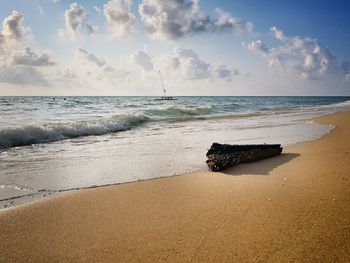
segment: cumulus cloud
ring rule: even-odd
[[[272,33],[275,38],[281,41],[286,41],[287,39],[287,38],[282,30],[280,30],[276,27],[274,26],[270,28],[271,33]]]
[[[164,63],[168,69],[174,71],[179,70],[182,76],[186,79],[206,79],[210,77],[210,65],[200,58],[198,54],[191,49],[187,49],[176,47],[173,51],[164,58]]]
[[[0,67],[0,82],[3,82],[12,84],[33,85],[47,85],[48,83],[46,79],[44,78],[43,74],[39,72],[39,71],[32,67],[19,66],[15,67],[11,67],[3,66],[4,67]]]
[[[12,11],[11,15],[10,15],[4,19],[2,26],[2,30],[0,33],[0,47],[15,44],[25,39],[26,34],[30,32],[30,29],[24,27],[24,17],[20,12],[16,11]]]
[[[82,82],[89,86],[90,85],[96,86],[96,83],[104,82],[105,84],[112,83],[111,85],[119,84],[117,83],[122,82],[128,79],[130,75],[130,71],[129,71],[124,68],[116,68],[110,65],[102,58],[92,53],[87,51],[81,48],[76,51],[76,57],[79,68],[75,69],[75,71],[79,77]]]
[[[103,9],[103,13],[106,18],[107,22],[108,29],[114,38],[115,37],[120,38],[129,36],[133,34],[135,29],[135,24],[136,20],[135,16],[131,12],[131,8],[132,0],[111,0],[105,4]]]
[[[162,57],[160,67],[171,72],[177,72],[185,79],[197,80],[200,79],[214,79],[212,78],[230,80],[233,76],[238,74],[238,70],[231,69],[224,65],[221,65],[216,67],[202,59],[196,52],[191,49],[176,47],[174,50],[165,56]]]
[[[30,47],[25,47],[23,51],[16,51],[8,55],[6,58],[9,64],[16,65],[38,66],[51,66],[56,64],[57,63],[52,60],[52,55],[51,51],[43,51],[40,55],[40,53],[33,52]]]
[[[110,65],[102,58],[81,48],[76,51],[76,56],[79,62],[83,67],[80,68],[80,73],[81,73],[90,79],[95,80],[108,80],[123,79],[129,75],[129,71],[115,69],[114,67]],[[97,66],[98,70],[95,70]]]
[[[139,6],[139,11],[146,30],[149,34],[153,35],[157,38],[164,39],[177,39],[189,34],[197,32],[205,31],[210,22],[209,17],[202,12],[199,6],[198,1],[176,0],[165,1],[159,0],[143,0]]]
[[[219,79],[225,79],[229,81],[231,81],[233,77],[234,76],[239,74],[239,71],[237,69],[233,69],[229,68],[225,65],[218,65],[214,70],[215,77]]]
[[[254,25],[250,22],[245,22],[220,9],[215,10],[218,16],[216,20],[211,18],[200,9],[199,0],[170,0],[166,1],[160,0],[143,0],[139,6],[139,13],[145,26],[146,32],[155,37],[154,38],[175,40],[185,36],[202,32],[222,32],[235,30],[248,31],[252,31]]]
[[[254,27],[252,22],[246,22],[239,18],[235,17],[231,14],[217,7],[216,12],[218,15],[218,20],[213,22],[215,31],[223,32],[224,31],[237,31],[248,32],[252,32]]]
[[[252,42],[247,44],[246,47],[247,45],[248,50],[253,51],[262,52],[260,53],[267,54],[269,51],[265,44],[260,40],[255,40],[257,41],[252,41]]]
[[[257,52],[263,55],[267,60],[270,67],[277,68],[290,72],[300,74],[305,78],[315,78],[323,76],[326,74],[335,73],[340,73],[340,67],[337,66],[335,57],[328,48],[322,48],[317,40],[306,37],[305,39],[298,36],[294,37],[289,37],[285,35],[283,31],[273,26],[270,30],[274,37],[282,43],[278,46],[273,48],[267,48],[265,44],[260,40],[254,41],[246,45],[249,50]]]
[[[71,70],[70,69],[66,69],[64,70],[59,70],[56,75],[63,79],[75,79],[77,78],[77,74]]]
[[[146,71],[150,71],[154,69],[154,66],[150,56],[149,55],[149,54],[143,51],[137,50],[131,57],[133,62],[140,66]]]
[[[77,51],[78,56],[85,61],[90,62],[96,65],[100,68],[104,67],[106,65],[106,61],[103,59],[97,56],[92,53],[90,53],[84,49],[80,48]]]
[[[79,86],[79,77],[76,72],[75,72],[70,69],[66,69],[68,68],[60,70],[59,70],[54,74],[52,78],[52,82],[56,84],[64,84],[65,86],[69,85],[70,86],[75,86],[75,87]]]
[[[52,60],[52,56],[51,51],[36,52],[32,51],[30,47],[26,47],[21,51],[14,51],[10,50],[6,51],[4,55],[0,57],[0,82],[13,83],[11,84],[34,85],[50,85],[50,78],[48,74],[46,74],[44,70],[39,70],[44,68],[44,67],[56,65],[57,63]]]
[[[79,5],[76,3],[72,3],[69,8],[70,9],[66,10],[64,14],[65,22],[66,29],[68,33],[72,38],[76,38],[79,37],[82,30],[86,30],[88,34],[94,33],[95,29],[87,23],[86,13],[83,7]]]

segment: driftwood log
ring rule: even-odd
[[[236,164],[250,162],[274,156],[281,154],[283,148],[282,148],[280,144],[270,144],[248,145],[233,145],[225,144],[213,143],[211,147],[206,154],[207,158],[206,162],[210,171],[221,171]]]

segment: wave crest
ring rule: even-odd
[[[140,115],[127,115],[125,116],[115,116],[109,119],[89,122],[81,122],[73,124],[58,124],[51,126],[46,125],[42,126],[29,125],[19,128],[11,128],[0,130],[0,149],[22,146],[26,146],[34,144],[54,142],[66,139],[92,135],[99,135],[128,130],[143,124],[149,120],[148,116]]]
[[[145,112],[149,115],[158,116],[163,117],[161,116],[168,117],[181,117],[192,116],[205,115],[209,115],[215,112],[215,108],[211,106],[212,107],[201,107],[195,108],[183,107],[171,107],[164,109],[154,109],[148,110]]]

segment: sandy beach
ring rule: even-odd
[[[317,123],[336,125],[335,130],[316,141],[301,143],[285,148],[282,155],[253,163],[239,165],[219,174],[201,171],[185,175],[80,191],[38,201],[0,212],[0,262],[350,262],[350,112],[343,112],[315,119]]]

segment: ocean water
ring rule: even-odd
[[[15,205],[60,192],[103,185],[123,183],[179,174],[201,169],[206,169],[205,156],[207,150],[213,142],[237,144],[264,143],[279,143],[286,145],[318,138],[328,132],[333,127],[312,123],[309,118],[350,109],[350,97],[178,97],[172,101],[160,101],[154,97],[0,97],[0,208]]]

